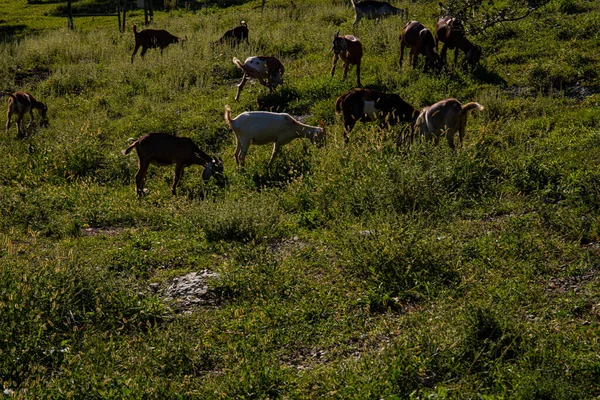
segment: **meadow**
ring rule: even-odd
[[[128,15],[128,31],[119,34],[115,18],[75,18],[75,31],[68,30],[58,2],[1,1],[0,88],[7,91],[26,90],[48,105],[49,127],[34,126],[26,137],[18,137],[15,126],[0,135],[0,379],[5,397],[25,398],[378,399],[584,399],[600,397],[600,80],[599,72],[600,6],[595,0],[554,0],[528,18],[495,26],[470,39],[484,48],[480,66],[470,73],[452,66],[437,76],[399,63],[399,34],[407,20],[392,16],[378,24],[364,19],[353,29],[354,11],[342,0],[270,1],[237,1],[233,6],[155,12],[154,26],[188,39],[183,47],[176,45],[132,59],[133,43],[132,23],[143,24],[143,13],[137,10]],[[357,123],[346,146],[340,118],[334,111],[335,99],[355,84],[354,68],[343,83],[340,70],[331,78],[331,41],[336,31],[358,35],[365,49],[361,80],[365,87],[396,93],[418,109],[448,97],[481,103],[486,110],[470,114],[464,146],[456,151],[422,141],[408,148],[395,146],[402,126],[386,131],[371,123]],[[150,132],[165,132],[192,138],[205,152],[223,158],[228,184],[224,189],[202,183],[200,166],[188,167],[176,197],[170,193],[174,167],[150,168],[146,183],[149,193],[139,200],[135,192],[136,155],[121,155],[129,140]],[[233,155],[236,140],[222,118],[226,104],[237,114],[249,110],[284,111],[314,126],[323,119],[327,126],[327,145],[318,149],[302,138],[285,146],[267,174],[271,146],[250,146],[245,171],[236,167]],[[233,99],[242,74],[231,59],[263,54],[276,56],[286,65],[285,84],[272,95],[259,83],[248,83],[237,103]],[[191,272],[209,272],[207,301],[189,305],[166,296],[174,282]],[[439,13],[438,0],[418,0],[392,4],[409,8],[409,16],[432,29]],[[250,28],[250,45],[211,47],[210,43],[244,19]]]

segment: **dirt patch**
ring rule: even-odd
[[[275,242],[269,243],[269,248],[272,253],[278,257],[285,257],[291,255],[295,251],[297,251],[307,247],[310,245],[309,243],[300,239],[299,237],[295,236],[295,237]]]
[[[219,274],[206,270],[198,272],[192,272],[180,277],[174,278],[170,286],[166,289],[164,297],[165,301],[173,302],[176,310],[183,312],[191,312],[192,309],[200,306],[215,305],[217,301],[217,297],[209,285],[209,281],[220,278]],[[155,286],[152,290],[156,290]]]
[[[584,288],[596,275],[592,272],[582,275],[578,275],[566,277],[554,277],[549,279],[546,290],[550,292],[564,293],[571,292],[577,293],[582,291]]]
[[[114,236],[118,234],[123,232],[125,229],[121,227],[103,227],[101,228],[85,228],[81,229],[81,234],[84,236],[97,236],[101,235],[108,236]]]

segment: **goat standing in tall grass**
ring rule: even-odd
[[[393,126],[400,122],[413,122],[419,111],[403,100],[398,95],[385,93],[370,89],[365,89],[357,88],[345,93],[338,97],[335,107],[337,113],[343,113],[344,133],[344,137],[346,144],[349,140],[349,133],[358,121],[379,121],[381,127]]]
[[[283,80],[284,66],[277,58],[269,56],[253,56],[247,58],[244,63],[235,57],[234,56],[233,61],[241,70],[242,68],[244,74],[242,80],[238,85],[238,89],[236,94],[235,101],[239,100],[240,94],[248,79],[253,78],[258,79],[260,83],[268,88],[270,93],[272,93],[274,88],[283,84]]]
[[[220,44],[224,44],[239,45],[244,41],[249,45],[248,35],[249,37],[249,30],[246,21],[241,21],[240,25],[226,31],[221,38],[217,41],[212,43],[213,45]]]
[[[397,8],[386,2],[371,0],[365,0],[356,2],[351,0],[352,6],[355,11],[355,19],[352,25],[357,25],[361,18],[374,19],[378,22],[383,18],[389,15],[405,15],[405,10]]]
[[[431,69],[438,73],[440,66],[440,62],[439,57],[435,50],[435,42],[432,34],[424,25],[417,21],[411,21],[406,24],[400,36],[400,57],[399,61],[400,67],[402,67],[404,50],[406,46],[410,48],[409,61],[412,61],[413,68],[416,67],[419,53],[425,56],[425,62],[424,71]]]
[[[141,137],[128,147],[121,152],[126,156],[135,148],[137,152],[139,160],[139,167],[136,177],[136,191],[139,197],[142,197],[145,192],[144,185],[145,178],[149,165],[163,166],[176,164],[175,174],[171,191],[174,196],[176,193],[176,188],[183,175],[184,168],[191,165],[200,165],[204,167],[202,177],[204,182],[207,183],[211,176],[215,176],[217,183],[220,187],[224,186],[223,164],[221,159],[216,159],[199,149],[193,141],[189,138],[175,136],[163,133],[151,133]]]
[[[455,49],[454,60],[456,66],[459,49],[464,52],[465,56],[463,65],[463,69],[469,67],[474,68],[476,67],[482,55],[481,47],[470,42],[466,35],[464,27],[460,20],[449,16],[440,17],[436,25],[435,45],[437,51],[440,40],[443,44],[440,56],[442,65],[446,63],[446,54],[448,49]]]
[[[28,128],[33,124],[34,120],[33,110],[37,110],[41,118],[40,126],[48,126],[47,113],[48,108],[45,103],[38,101],[30,94],[22,91],[18,91],[14,93],[8,92],[3,92],[4,95],[10,96],[8,103],[6,129],[6,133],[8,134],[13,114],[17,114],[17,119],[16,123],[18,136],[22,135],[24,119],[24,115],[29,112],[31,120],[27,127]]]
[[[444,133],[449,146],[454,150],[454,135],[458,131],[459,145],[462,146],[469,111],[474,110],[484,110],[483,106],[476,102],[470,102],[464,105],[454,98],[450,98],[438,102],[430,106],[424,108],[419,115],[414,125],[414,134],[423,136],[426,140],[433,140],[435,145],[439,144],[439,139]]]
[[[183,44],[187,39],[178,37],[171,34],[165,30],[149,29],[145,29],[141,31],[137,32],[137,27],[134,23],[133,30],[135,41],[135,47],[131,59],[132,64],[135,56],[140,46],[142,49],[140,56],[143,58],[147,50],[151,48],[160,48],[161,54],[162,56],[164,48],[173,43],[179,43]]]
[[[347,76],[349,65],[356,65],[357,82],[357,86],[361,87],[360,74],[361,62],[363,54],[363,50],[362,45],[359,39],[352,35],[339,36],[339,30],[334,36],[331,50],[334,52],[333,63],[331,71],[331,76],[334,76],[337,61],[340,57],[343,62],[343,73],[342,80],[345,80]]]
[[[272,143],[274,144],[272,154],[267,166],[268,171],[275,157],[282,146],[297,138],[308,138],[313,144],[322,145],[325,143],[325,127],[322,121],[319,127],[304,124],[296,120],[287,113],[277,113],[261,111],[245,112],[240,114],[235,118],[231,118],[231,109],[226,105],[224,117],[227,124],[233,131],[236,137],[236,142],[235,159],[238,165],[242,167],[244,166],[245,157],[249,148],[250,144],[261,145]]]

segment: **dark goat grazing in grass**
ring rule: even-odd
[[[143,47],[140,56],[143,58],[147,50],[151,48],[160,48],[162,56],[164,48],[173,43],[183,43],[187,39],[183,38],[180,38],[171,34],[165,30],[150,29],[146,29],[139,32],[137,31],[137,27],[134,23],[133,30],[135,41],[135,47],[131,58],[132,64],[139,47]]]
[[[337,113],[342,112],[344,121],[344,138],[347,143],[349,139],[349,134],[357,121],[379,121],[382,127],[395,125],[400,122],[413,122],[418,114],[420,112],[395,94],[389,94],[370,89],[363,89],[358,88],[350,91],[338,97],[335,108]]]
[[[139,169],[136,175],[136,193],[141,197],[145,193],[144,188],[144,182],[147,171],[150,164],[161,166],[176,164],[175,175],[171,191],[174,196],[176,193],[176,188],[183,175],[183,171],[186,166],[195,165],[202,165],[204,169],[202,177],[205,183],[214,175],[220,187],[224,186],[223,165],[221,160],[213,158],[198,148],[190,138],[178,137],[163,133],[151,133],[141,137],[123,151],[124,156],[128,154],[135,148],[137,152],[139,160]]]
[[[456,65],[459,49],[463,51],[465,55],[464,63],[464,67],[469,66],[473,68],[477,65],[481,57],[482,53],[481,47],[470,42],[466,36],[464,26],[460,20],[449,16],[440,17],[436,25],[436,32],[435,41],[436,51],[438,47],[440,40],[443,44],[441,52],[441,60],[442,64],[446,64],[446,53],[448,49],[455,49],[454,64]]]
[[[22,127],[25,113],[29,113],[31,117],[31,122],[27,125],[28,129],[34,121],[33,110],[37,110],[41,118],[41,125],[48,126],[48,121],[46,117],[48,108],[44,103],[37,101],[30,93],[19,91],[14,93],[6,92],[2,94],[10,96],[8,103],[6,130],[7,135],[8,133],[12,116],[13,114],[17,114],[17,120],[16,122],[18,135],[20,136],[22,132]]]
[[[343,62],[343,75],[342,79],[345,80],[347,76],[348,69],[350,64],[356,65],[357,81],[357,86],[361,86],[360,77],[360,73],[361,61],[363,53],[362,45],[359,39],[352,35],[339,36],[339,31],[334,36],[332,50],[334,52],[333,65],[331,71],[331,76],[334,77],[335,69],[338,58],[341,58]]]
[[[449,98],[436,103],[423,109],[414,124],[414,134],[423,136],[428,140],[433,140],[436,146],[441,135],[445,134],[449,146],[454,149],[454,135],[458,130],[459,136],[459,143],[461,147],[464,136],[469,110],[484,110],[483,106],[475,102],[468,103],[463,106],[457,99]]]
[[[435,42],[432,34],[424,25],[417,21],[410,21],[403,29],[400,38],[400,68],[402,65],[405,45],[410,48],[410,53],[409,60],[412,56],[412,64],[414,68],[417,63],[418,54],[423,54],[426,58],[424,70],[426,71],[430,68],[437,72],[439,70],[440,64],[439,57],[435,50]]]
[[[271,93],[276,86],[283,84],[283,80],[284,66],[277,58],[269,56],[253,56],[247,58],[244,63],[235,57],[233,59],[234,64],[243,70],[244,74],[242,80],[238,86],[238,88],[235,99],[237,101],[246,82],[250,78],[258,79],[261,84],[269,88],[269,93]]]
[[[395,7],[386,2],[371,0],[365,0],[357,2],[350,0],[355,11],[356,16],[353,25],[355,25],[359,22],[361,18],[374,19],[378,22],[382,18],[389,15],[404,15],[406,11]]]
[[[249,41],[248,38],[249,34],[249,30],[245,21],[241,21],[240,25],[229,30],[225,32],[225,34],[216,42],[222,44],[231,44],[238,45],[245,41],[248,45]]]

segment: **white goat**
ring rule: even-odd
[[[235,57],[233,58],[233,62],[241,69],[245,72],[241,81],[238,85],[238,88],[235,100],[239,100],[240,94],[248,78],[253,78],[258,79],[261,84],[269,88],[269,93],[272,93],[273,89],[278,85],[283,85],[283,80],[284,66],[277,58],[268,56],[253,56],[246,59],[244,63]]]
[[[436,146],[440,137],[444,132],[450,148],[454,149],[454,135],[458,130],[459,136],[459,143],[462,147],[462,142],[464,135],[469,111],[476,109],[480,111],[485,108],[478,103],[474,102],[467,103],[463,106],[457,99],[449,98],[436,103],[423,109],[417,119],[414,125],[416,135],[420,134],[428,140],[433,139]]]
[[[233,131],[236,137],[236,142],[235,159],[238,165],[243,167],[245,158],[250,144],[261,145],[270,143],[274,143],[273,151],[267,167],[269,169],[276,155],[282,146],[297,138],[309,138],[312,144],[323,145],[325,142],[325,127],[322,121],[318,127],[304,124],[296,120],[287,113],[277,113],[261,111],[244,112],[232,119],[230,106],[225,106],[225,121]]]

